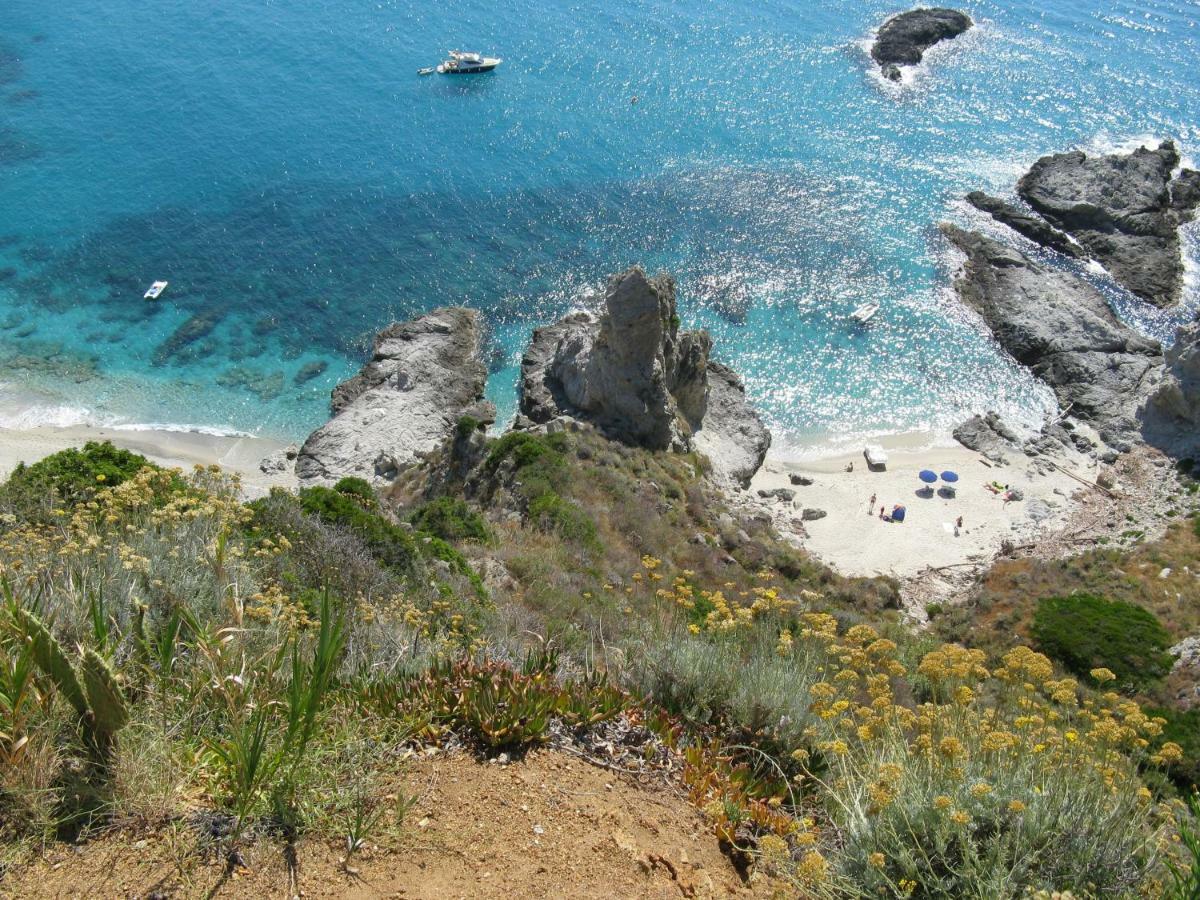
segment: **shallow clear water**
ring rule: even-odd
[[[740,371],[783,445],[799,450],[868,433],[942,427],[990,407],[1030,422],[1051,402],[1047,393],[1008,361],[947,288],[953,264],[934,224],[947,217],[977,222],[958,199],[971,188],[1005,193],[1037,155],[1077,147],[1099,149],[1173,136],[1187,156],[1200,149],[1200,6],[1195,2],[984,2],[965,4],[979,27],[934,51],[909,85],[888,86],[875,75],[864,50],[873,26],[900,7],[876,0],[805,4],[772,0],[618,0],[602,4],[530,2],[248,2],[210,11],[191,1],[7,0],[0,35],[0,419],[12,424],[80,419],[193,424],[299,438],[325,418],[329,388],[357,368],[374,329],[437,305],[467,303],[485,311],[492,330],[490,394],[507,414],[514,409],[516,367],[531,328],[558,317],[607,274],[635,262],[678,276],[684,321],[712,329],[720,356]],[[452,46],[504,56],[496,74],[472,77],[415,76]],[[1120,309],[1161,337],[1198,304],[1196,284],[1174,315],[1151,314],[1100,278]],[[844,317],[867,298],[884,304],[872,328],[853,330]],[[158,304],[140,298],[150,281],[171,280]]]

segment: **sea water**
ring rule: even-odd
[[[1048,391],[1006,357],[949,288],[955,261],[935,226],[947,218],[998,232],[960,200],[972,188],[1011,196],[1014,181],[1038,155],[1076,148],[1107,150],[1173,137],[1186,157],[1200,149],[1200,7],[1192,0],[984,0],[963,5],[978,27],[934,49],[900,86],[882,81],[866,53],[874,26],[903,7],[891,0],[657,0],[457,2],[260,0],[218,4],[188,0],[6,0],[0,13],[0,424],[156,422],[300,439],[327,416],[329,389],[361,366],[375,329],[442,304],[480,308],[488,322],[489,393],[505,418],[514,414],[519,358],[532,329],[587,301],[608,275],[635,263],[676,276],[683,322],[713,331],[718,356],[738,370],[785,452],[798,454],[877,433],[943,429],[971,413],[996,408],[1017,421],[1034,422],[1054,403]],[[1132,299],[1101,272],[1081,268],[1139,328],[1164,339],[1196,306],[1197,228],[1188,227],[1189,289],[1180,309],[1161,314]],[[472,77],[416,76],[455,47],[505,58],[496,73]],[[883,307],[868,328],[853,327],[846,316],[868,299]],[[171,281],[159,302],[141,299],[155,279]]]

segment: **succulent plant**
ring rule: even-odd
[[[22,609],[17,611],[17,620],[31,644],[35,663],[58,689],[79,715],[80,726],[86,743],[101,759],[106,759],[111,751],[117,732],[127,724],[129,716],[128,703],[110,666],[99,654],[89,648],[82,650],[79,672],[77,673],[61,643],[35,614]]]

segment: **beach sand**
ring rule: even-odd
[[[188,470],[197,465],[218,464],[224,469],[241,475],[244,494],[250,499],[264,495],[274,486],[295,489],[297,479],[291,474],[266,475],[259,470],[259,463],[262,458],[284,447],[283,443],[263,438],[213,435],[188,431],[148,430],[126,430],[112,427],[73,426],[69,427],[39,427],[28,429],[0,429],[0,480],[4,480],[19,462],[33,463],[50,454],[69,447],[78,447],[89,441],[110,441],[115,445],[143,455],[160,465]]]
[[[861,452],[791,463],[769,458],[753,481],[749,492],[754,501],[764,506],[784,531],[795,531],[803,507],[826,511],[825,518],[804,522],[803,547],[842,574],[853,576],[892,575],[905,580],[933,568],[988,563],[1006,540],[1019,544],[1068,523],[1078,503],[1087,503],[1090,488],[1061,471],[1041,465],[1042,472],[1025,456],[1013,456],[1005,467],[992,464],[977,453],[927,434],[908,434],[873,441],[885,447],[889,458],[885,471],[870,471]],[[924,491],[916,474],[922,469],[955,471],[960,477],[954,498]],[[1096,464],[1078,454],[1055,460],[1087,483],[1095,480]],[[1021,489],[1025,500],[1006,503],[983,486],[993,481]],[[756,491],[786,487],[796,492],[793,503],[759,499]],[[890,523],[878,518],[881,504],[890,513],[896,503],[907,507],[904,523]],[[814,483],[808,487],[790,484],[791,474],[809,475]],[[953,527],[957,516],[963,516],[964,529],[955,537]],[[852,472],[844,471],[849,462],[854,464]]]

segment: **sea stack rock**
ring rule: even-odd
[[[1146,439],[1151,443],[1169,453],[1182,457],[1195,457],[1200,451],[1200,320],[1180,328],[1173,344],[1166,354],[1166,373],[1161,383],[1148,402],[1144,414]]]
[[[487,425],[495,419],[494,407],[483,399],[486,370],[482,357],[482,334],[478,311],[456,307],[438,309],[407,322],[393,324],[376,335],[372,359],[352,378],[338,385],[332,392],[332,419],[307,438],[296,459],[296,473],[302,484],[328,484],[348,475],[384,482],[394,479],[400,470],[445,443],[465,415]]]
[[[1183,284],[1183,264],[1178,233],[1179,226],[1192,218],[1200,201],[1200,173],[1188,169],[1174,175],[1181,159],[1173,143],[1167,140],[1154,150],[1142,147],[1131,153],[1089,156],[1079,150],[1040,158],[1016,187],[1021,197],[1048,222],[1069,234],[1122,285],[1135,294],[1162,308],[1179,301]]]
[[[746,401],[743,383],[731,370],[710,360],[711,339],[705,331],[679,331],[674,282],[668,275],[648,276],[636,266],[609,279],[601,313],[575,312],[554,324],[536,330],[521,366],[520,412],[534,423],[545,423],[563,414],[589,421],[615,439],[656,450],[698,450],[709,456],[717,476],[745,485],[762,462],[771,440],[768,431]]]
[[[900,66],[916,65],[921,61],[924,51],[941,41],[954,38],[972,27],[973,22],[967,15],[959,11],[945,8],[922,8],[901,13],[887,20],[879,29],[871,51],[872,58],[880,65],[882,73],[890,80],[897,81],[901,79]]]
[[[1118,320],[1099,291],[1078,277],[1037,265],[1018,251],[979,234],[943,223],[940,229],[967,258],[954,284],[960,298],[980,313],[1003,348],[1052,387],[1062,405],[1069,408],[1072,416],[1091,425],[1114,450],[1126,450],[1139,435],[1138,410],[1158,383],[1163,364],[1162,347]]]

